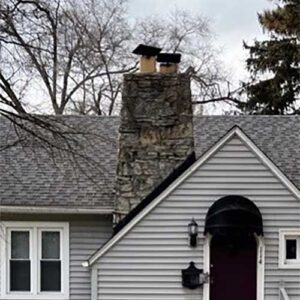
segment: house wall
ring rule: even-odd
[[[74,221],[70,222],[70,300],[91,300],[90,271],[87,269],[82,267],[82,262],[86,261],[88,257],[103,245],[108,240],[111,235],[112,223],[110,219],[100,219],[99,221]]]
[[[89,269],[83,268],[81,264],[84,261],[104,243],[108,240],[111,235],[112,227],[112,216],[74,216],[56,215],[52,216],[30,215],[1,215],[1,221],[44,221],[50,221],[69,222],[70,241],[70,250],[69,254],[70,258],[69,269],[69,274],[70,300],[91,300],[90,272]],[[0,267],[2,266],[2,261]]]
[[[278,269],[278,232],[280,228],[300,228],[300,202],[289,191],[251,151],[245,144],[237,138],[233,138],[188,178],[174,191],[147,215],[107,252],[100,258],[95,266],[98,270],[98,300],[197,300],[202,299],[202,288],[191,290],[183,288],[181,284],[181,269],[187,268],[190,261],[195,261],[198,268],[203,268],[203,250],[204,236],[200,234],[198,248],[189,248],[188,241],[187,226],[193,216],[198,221],[200,232],[203,232],[206,213],[213,202],[224,196],[233,194],[242,195],[253,201],[259,208],[263,216],[265,240],[265,300],[271,300],[278,299],[280,282],[284,280],[284,285],[291,300],[300,299],[300,270]]]

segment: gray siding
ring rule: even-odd
[[[45,221],[50,220],[49,221],[69,222],[70,236],[70,263],[69,268],[70,300],[91,300],[90,272],[89,269],[83,268],[81,264],[104,243],[108,240],[111,235],[112,229],[112,220],[111,216],[87,216],[83,217],[69,216],[65,217],[61,215],[59,217],[55,216],[49,217],[33,215],[21,216],[17,217],[16,215],[8,217],[1,219],[16,221]],[[3,264],[3,260],[0,259],[0,269]],[[4,241],[1,238],[1,243]]]
[[[98,261],[98,300],[196,300],[202,299],[202,289],[190,290],[182,288],[181,281],[181,269],[186,268],[191,260],[195,261],[198,268],[203,268],[203,247],[204,237],[200,234],[198,248],[192,249],[188,246],[187,231],[187,225],[194,216],[202,232],[205,216],[209,207],[222,196],[233,194],[243,195],[256,203],[263,216],[266,248],[265,283],[265,300],[278,299],[279,282],[283,280],[291,300],[300,299],[300,270],[290,270],[278,269],[278,232],[280,228],[300,227],[300,203],[287,189],[238,138],[233,138],[224,146],[141,221]]]
[[[89,269],[83,268],[81,264],[93,253],[107,241],[111,235],[112,224],[110,219],[99,219],[99,221],[76,221],[70,222],[70,300],[90,300],[91,296],[90,273]]]

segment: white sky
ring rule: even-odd
[[[231,74],[232,78],[235,83],[246,78],[247,74],[245,70],[245,59],[248,53],[242,48],[243,40],[250,43],[256,38],[261,40],[263,37],[262,31],[257,19],[257,13],[262,11],[267,8],[272,7],[271,1],[267,0],[129,0],[129,14],[133,17],[142,17],[154,14],[162,14],[171,10],[175,7],[187,9],[194,13],[200,14],[207,18],[211,21],[211,28],[215,35],[215,44],[222,49],[221,59],[224,63],[227,70]]]

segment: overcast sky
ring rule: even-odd
[[[129,0],[129,12],[131,16],[136,17],[146,16],[153,14],[164,13],[173,9],[174,7],[183,8],[202,15],[210,19],[211,23],[211,28],[215,35],[216,45],[222,49],[222,53],[221,57],[227,70],[232,74],[234,81],[244,79],[247,73],[245,71],[245,59],[247,52],[243,49],[242,44],[243,40],[250,42],[255,38],[264,38],[257,19],[257,13],[273,5],[269,0]]]

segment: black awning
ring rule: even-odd
[[[204,234],[209,233],[213,235],[217,234],[229,236],[253,233],[260,235],[264,234],[263,233],[263,225],[261,213],[257,207],[253,202],[246,198],[241,196],[231,195],[222,198],[218,200],[210,207],[206,216],[205,225],[205,230]]]

